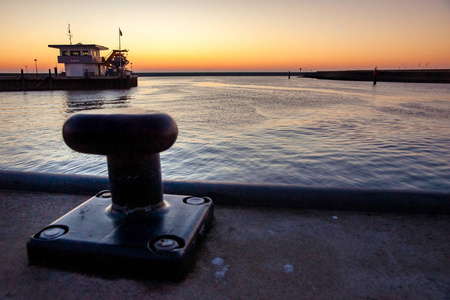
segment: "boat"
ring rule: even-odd
[[[138,86],[138,76],[133,74],[132,70],[128,70],[129,61],[127,58],[128,49],[121,49],[119,40],[119,49],[114,49],[105,56],[101,56],[101,51],[109,50],[109,48],[98,44],[84,44],[82,43],[72,44],[70,35],[70,44],[51,44],[47,46],[50,48],[55,48],[59,50],[59,54],[57,58],[58,63],[64,64],[64,70],[59,73],[56,66],[53,73],[49,68],[48,74],[33,75],[25,74],[22,68],[20,76],[9,76],[0,80],[0,91],[63,90],[88,89],[126,89]]]
[[[125,55],[129,51],[125,49],[121,50],[112,50],[107,56],[103,57],[100,55],[100,51],[107,50],[109,48],[95,44],[86,44],[78,43],[74,45],[70,44],[52,45],[47,46],[51,48],[55,48],[60,50],[60,54],[58,57],[58,63],[64,64],[65,71],[61,75],[69,78],[72,77],[95,76],[111,76],[130,75],[131,71],[127,69],[128,61]]]

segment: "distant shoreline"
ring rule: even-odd
[[[134,72],[133,74],[142,77],[180,77],[193,76],[197,77],[224,76],[277,76],[288,77],[289,75],[294,78],[299,77],[327,80],[362,81],[373,81],[373,70],[343,70],[339,71],[290,72],[288,71],[280,72]],[[377,82],[404,82],[427,83],[450,83],[450,69],[417,69],[395,70],[384,70],[382,69],[378,71]],[[20,76],[20,73],[0,73],[0,81],[5,80],[9,77],[15,77]],[[39,76],[45,76],[45,73],[40,73]]]
[[[287,71],[283,72],[136,72],[135,74],[141,77],[173,77],[194,76],[198,77],[219,76],[266,76],[299,77],[312,78],[326,80],[364,81],[373,81],[373,70],[348,70],[344,71],[327,71],[305,72],[291,72]],[[379,70],[377,78],[377,82],[403,82],[426,83],[450,83],[450,69],[411,69],[407,70]]]
[[[141,77],[165,77],[188,76],[266,76],[301,77],[328,80],[362,81],[373,81],[373,70],[345,70],[343,71],[327,71],[305,72],[291,72],[287,71],[283,72],[137,72],[135,74]],[[450,83],[450,69],[410,69],[408,70],[379,70],[377,78],[377,81],[382,82],[404,82],[427,83]]]
[[[289,74],[289,70],[284,72],[136,72],[132,73],[142,77],[166,77],[187,76],[283,76],[287,77]],[[291,72],[291,76],[297,76],[301,73],[297,72]]]
[[[166,77],[189,76],[250,76],[283,76],[287,77],[289,75],[289,71],[279,72],[192,72],[188,71],[184,72],[164,72],[133,72],[133,75],[137,75],[141,77]],[[21,73],[8,73],[0,73],[0,80],[9,77],[16,77],[21,76]],[[297,76],[301,73],[297,71],[298,72],[290,72],[291,76]],[[29,75],[25,75],[25,77],[36,77],[35,73],[30,73]],[[39,73],[39,76],[48,76],[47,73]]]

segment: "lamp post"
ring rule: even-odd
[[[36,72],[36,76],[38,76],[37,63],[37,59],[34,59],[35,63]]]

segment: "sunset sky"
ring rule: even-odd
[[[99,0],[55,1],[51,0],[39,1],[23,0],[11,1],[1,0],[0,19],[0,72],[19,72],[27,66],[29,71],[34,70],[36,57],[39,72],[45,72],[56,67],[58,49],[48,48],[48,44],[69,44],[66,27],[70,22],[73,43],[98,44],[113,49],[118,49],[118,26],[122,31],[122,48],[130,49],[128,58],[133,64],[133,71],[297,71],[300,67],[306,70],[371,69],[377,66],[381,69],[416,68],[450,68],[450,0],[231,0],[179,0],[107,1]],[[102,51],[103,56],[110,51]]]

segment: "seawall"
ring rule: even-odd
[[[117,76],[101,76],[69,77],[61,76],[57,77],[45,76],[26,76],[15,75],[11,76],[4,76],[0,77],[0,91],[29,91],[52,90],[70,90],[85,89],[89,90],[94,89],[125,89],[137,86],[138,80],[138,76],[134,75],[128,75],[123,77]]]
[[[288,77],[289,75],[294,76],[298,76],[300,72],[290,72],[287,71],[283,72],[140,72],[134,73],[141,77],[177,77],[190,76],[194,77],[207,76],[283,76]]]
[[[377,81],[388,82],[405,82],[428,83],[450,83],[450,69],[438,69],[434,70],[378,70]],[[364,81],[374,81],[374,70],[349,70],[347,71],[322,71],[303,73],[301,77],[332,80]]]

